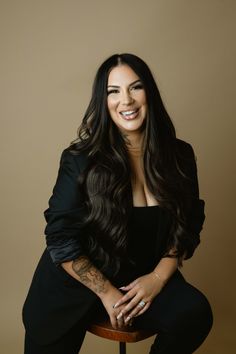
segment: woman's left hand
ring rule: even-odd
[[[140,277],[135,280],[128,285],[120,288],[123,291],[127,291],[127,293],[114,305],[116,309],[121,305],[128,302],[128,303],[122,310],[118,315],[118,318],[125,315],[129,313],[128,317],[125,318],[127,322],[132,318],[140,315],[144,313],[149,307],[151,303],[155,297],[161,290],[164,284],[159,280],[157,278],[152,272],[148,274]]]

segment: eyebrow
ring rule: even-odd
[[[141,82],[141,80],[139,79],[135,81],[128,85],[131,86],[138,82]],[[106,87],[113,87],[118,88],[121,86],[113,85],[109,85]]]

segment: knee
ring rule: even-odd
[[[167,332],[174,334],[189,333],[198,333],[207,336],[211,329],[213,324],[213,313],[210,305],[207,298],[200,292],[194,296],[190,299],[182,299],[182,305],[179,304],[178,310],[176,311],[174,316],[168,316],[164,321],[164,327]]]

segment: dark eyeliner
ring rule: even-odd
[[[143,84],[140,83],[135,85],[131,88],[139,89],[143,89]]]
[[[107,95],[109,95],[111,93],[116,93],[117,91],[117,89],[115,89],[107,91]]]

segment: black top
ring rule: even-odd
[[[127,245],[129,260],[123,260],[120,272],[115,279],[119,284],[124,285],[133,280],[139,276],[146,274],[152,270],[157,265],[156,254],[157,240],[161,241],[162,235],[157,231],[159,230],[160,206],[156,205],[157,206],[149,206],[137,207],[133,206],[131,214],[128,221],[128,247]]]

